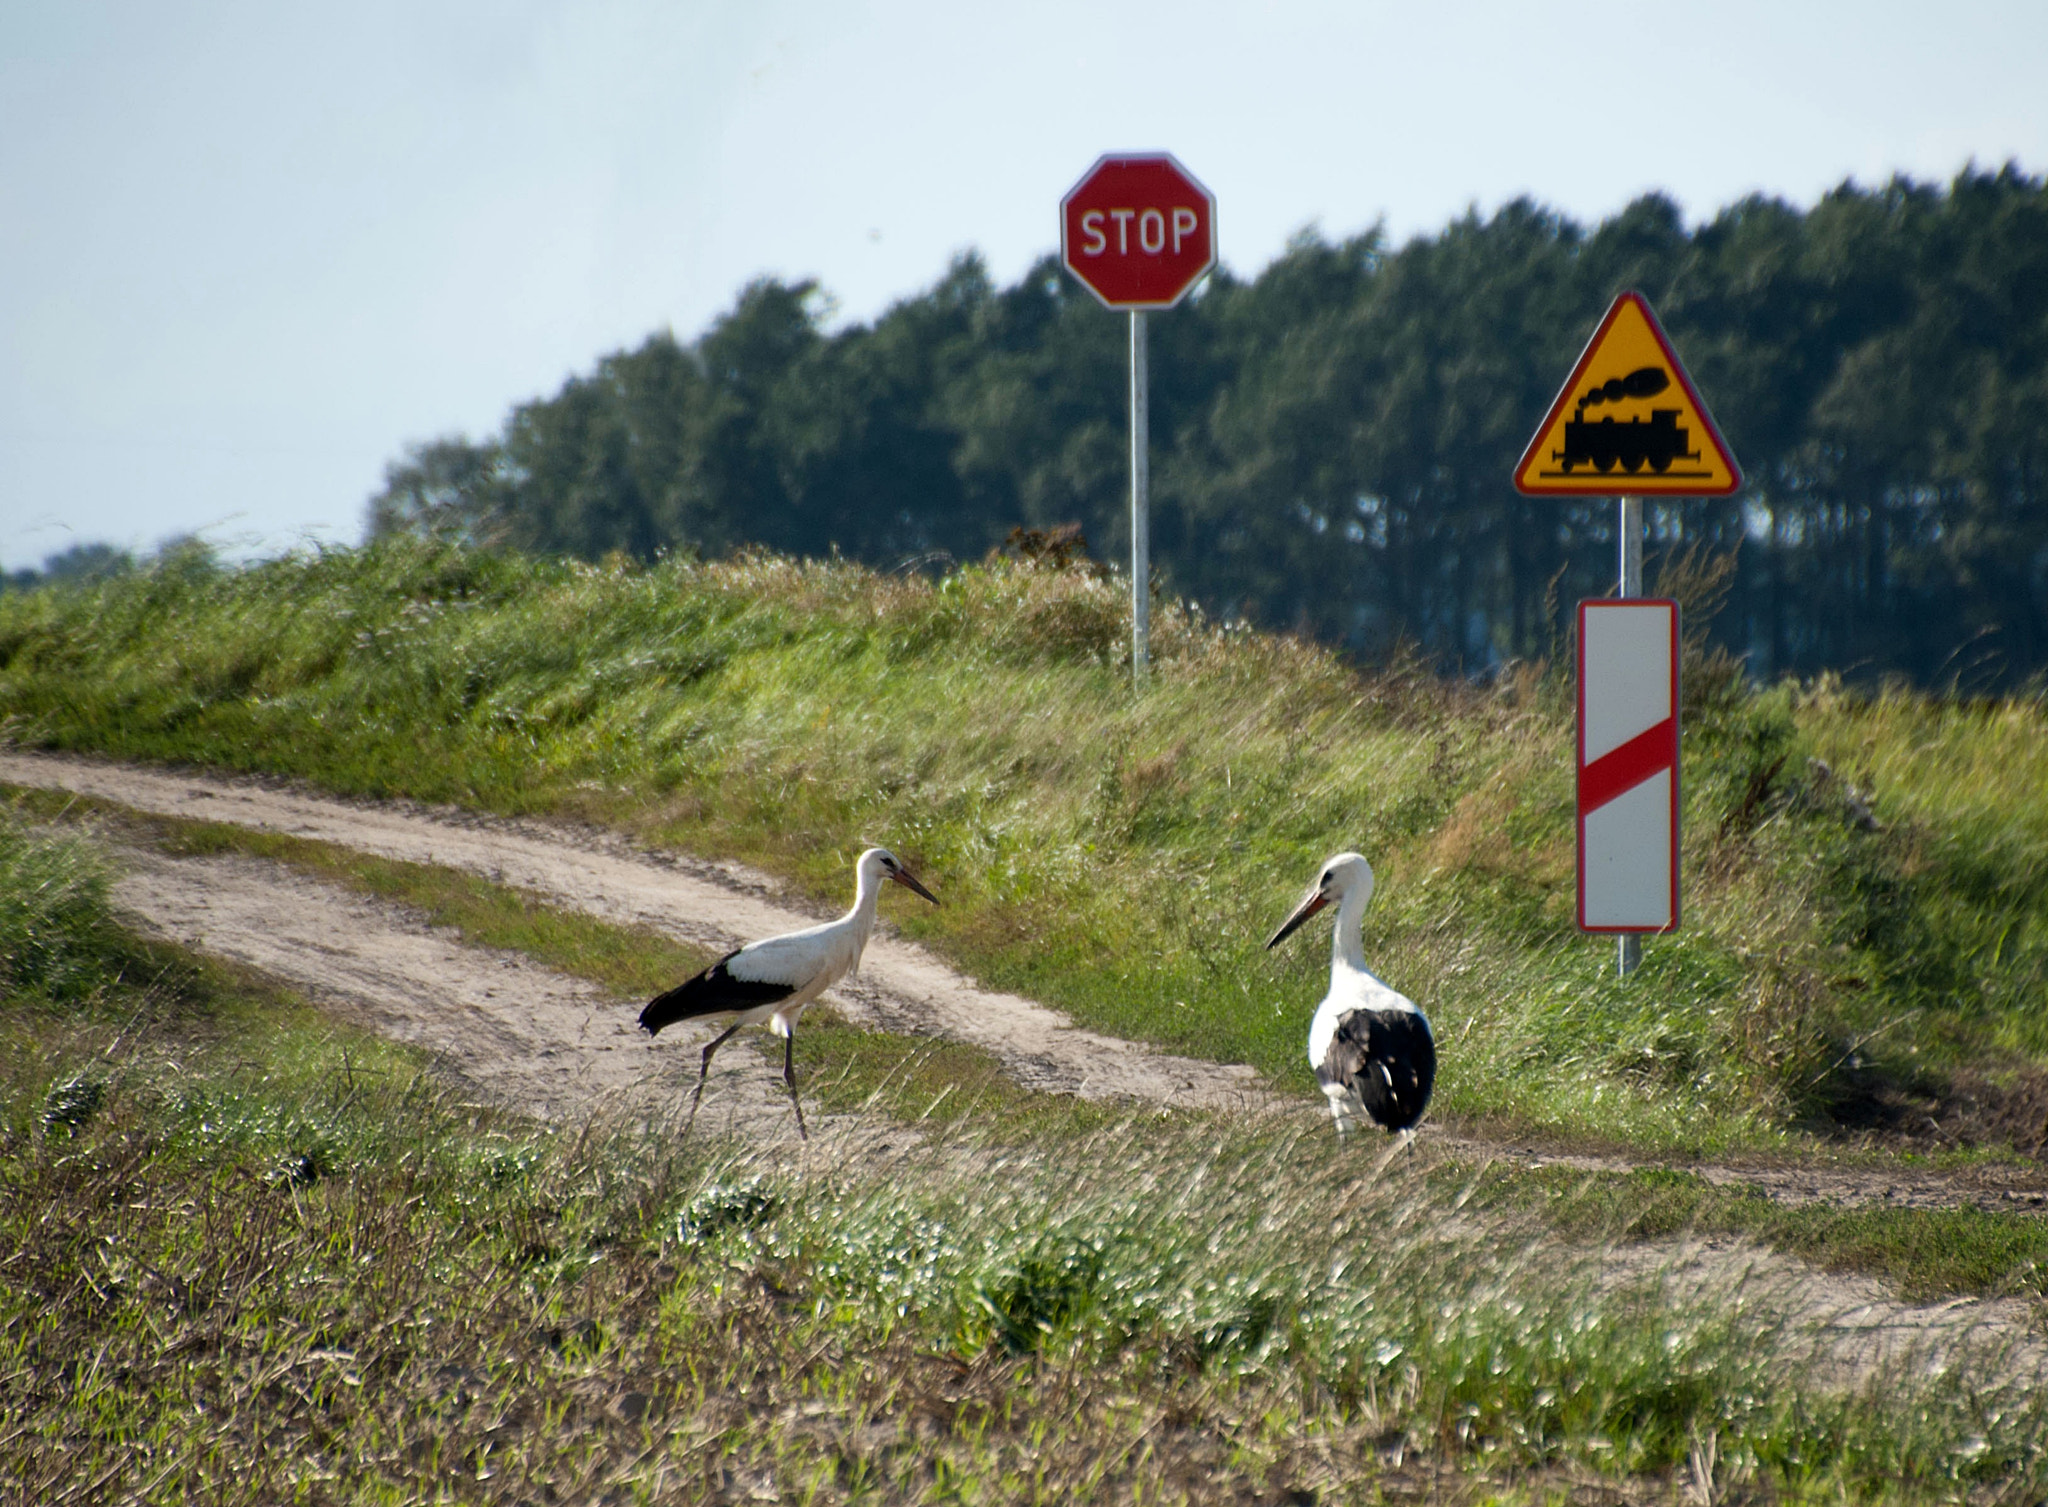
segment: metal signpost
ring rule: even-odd
[[[1149,625],[1148,402],[1146,310],[1171,308],[1206,275],[1215,262],[1215,209],[1213,196],[1168,153],[1104,155],[1068,192],[1061,205],[1062,263],[1108,308],[1130,311],[1130,441],[1134,684],[1143,684],[1147,674]]]
[[[1639,964],[1641,933],[1675,930],[1679,916],[1678,610],[1675,603],[1641,599],[1642,496],[1721,496],[1741,488],[1741,471],[1645,299],[1631,290],[1616,297],[1515,468],[1514,485],[1527,496],[1617,497],[1620,577],[1617,597],[1579,603],[1578,923],[1583,931],[1618,934],[1617,969],[1625,977]]]

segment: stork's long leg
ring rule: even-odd
[[[795,1082],[793,1066],[793,1028],[785,1038],[785,1065],[784,1080],[789,1092],[796,1115],[800,1138],[807,1141],[807,1133]]]
[[[735,1023],[706,1046],[702,1053],[699,1078],[696,1084],[689,1115],[683,1133],[684,1138],[689,1134],[697,1114],[711,1061],[718,1047],[740,1029],[740,1023]]]

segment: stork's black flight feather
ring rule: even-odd
[[[657,1034],[665,1027],[687,1019],[729,1012],[742,1012],[773,1004],[794,994],[797,988],[787,983],[737,979],[728,970],[727,965],[742,949],[736,949],[684,983],[652,999],[639,1017],[639,1025],[650,1034]]]
[[[1322,1085],[1348,1085],[1358,1096],[1371,1119],[1392,1133],[1418,1123],[1429,1102],[1436,1066],[1435,1044],[1427,1021],[1417,1010],[1359,1010],[1343,1015],[1316,1074]]]

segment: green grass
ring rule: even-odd
[[[1784,1207],[1756,1192],[1719,1186],[1679,1168],[1584,1176],[1553,1168],[1481,1174],[1478,1186],[1496,1204],[1535,1214],[1563,1235],[1604,1240],[1636,1240],[1680,1233],[1744,1235],[1825,1269],[1869,1272],[1913,1298],[2043,1293],[2048,1267],[2048,1221],[2016,1212],[1957,1209]],[[12,791],[11,810],[52,821],[85,822],[176,856],[229,852],[268,858],[364,894],[397,901],[474,945],[520,951],[562,971],[603,983],[626,1000],[641,998],[700,966],[711,955],[643,928],[620,926],[556,908],[539,897],[442,867],[392,862],[307,839],[224,824],[144,815],[95,799],[48,791]],[[880,1112],[944,1138],[971,1129],[1017,1144],[1071,1144],[1126,1119],[1126,1109],[1029,1092],[1015,1083],[990,1054],[963,1044],[860,1030],[821,1005],[806,1013],[801,1057],[806,1095],[833,1112]],[[748,1040],[778,1067],[781,1048],[763,1033]],[[1474,1174],[1452,1153],[1440,1175],[1462,1180]],[[73,845],[52,848],[89,861],[90,850]]]
[[[1539,1499],[1596,1480],[1661,1501],[1702,1440],[1712,1440],[1726,1483],[1791,1499],[1941,1500],[1960,1490],[2043,1487],[2040,1402],[1999,1383],[1993,1357],[1963,1362],[1938,1382],[1901,1367],[1843,1391],[1811,1377],[1769,1291],[1734,1306],[1670,1298],[1655,1277],[1603,1283],[1597,1259],[1497,1219],[1477,1224],[1454,1191],[1396,1177],[1371,1189],[1336,1177],[1322,1143],[1117,1124],[1058,1161],[1011,1150],[966,1178],[930,1162],[797,1176],[611,1133],[535,1133],[453,1103],[372,1043],[300,1029],[245,1034],[232,1056],[182,1050],[176,1077],[129,1062],[82,1124],[39,1124],[44,1085],[76,1075],[63,1043],[11,1057],[0,1216],[26,1275],[9,1287],[0,1337],[10,1396],[0,1471],[30,1501],[85,1482],[124,1500],[522,1501],[536,1498],[689,1501],[764,1489],[779,1501],[1158,1500],[1312,1492],[1329,1503],[1438,1492],[1450,1499]]]
[[[107,907],[108,868],[96,848],[82,836],[40,836],[8,812],[0,816],[0,990],[11,1001],[50,1008],[78,1007],[103,997],[122,980],[147,967],[146,954],[113,922]]]
[[[1428,1007],[1444,1044],[1439,1113],[1529,1132],[1693,1153],[1786,1147],[1811,1134],[1918,1134],[1931,1116],[1951,1142],[2039,1144],[2048,900],[2037,700],[1963,709],[1901,693],[1858,701],[1831,684],[1746,691],[1727,664],[1688,661],[1685,931],[1649,943],[1643,972],[1619,984],[1608,948],[1573,931],[1568,684],[1530,666],[1481,691],[1401,665],[1356,669],[1314,646],[1222,627],[1168,603],[1155,616],[1155,688],[1139,699],[1127,688],[1123,601],[1112,583],[1020,565],[973,566],[935,582],[769,558],[600,569],[394,544],[217,571],[181,557],[115,582],[0,600],[0,725],[17,743],[297,775],[338,791],[594,818],[648,842],[760,863],[837,902],[860,844],[886,840],[914,862],[948,903],[903,924],[986,982],[1046,999],[1093,1027],[1264,1070],[1283,1086],[1307,1088],[1300,1042],[1324,972],[1320,934],[1268,955],[1260,944],[1327,853],[1357,847],[1381,873],[1366,944],[1377,969]]]
[[[1661,1503],[1709,1459],[1716,1490],[1783,1500],[1928,1500],[2048,1488],[2047,1405],[1988,1352],[1958,1356],[1936,1377],[1902,1361],[1852,1384],[1812,1364],[1781,1292],[1750,1286],[1735,1300],[1683,1297],[1658,1276],[1608,1277],[1597,1196],[1582,1190],[1568,1218],[1498,1199],[1484,1177],[1409,1157],[1376,1176],[1319,1123],[1234,1126],[1193,1117],[1102,1115],[1051,1140],[926,1117],[924,1143],[881,1165],[751,1159],[728,1144],[594,1122],[549,1131],[446,1093],[411,1051],[335,1025],[252,979],[124,935],[106,908],[104,868],[89,844],[0,817],[0,871],[23,901],[0,915],[0,956],[12,970],[0,1012],[0,1338],[0,1479],[17,1499],[507,1503],[538,1500],[875,1502],[1139,1500],[1540,1501],[1601,1490]],[[832,1050],[880,1052],[912,1121],[932,1048],[840,1031]]]

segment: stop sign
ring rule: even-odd
[[[1107,306],[1114,309],[1159,309],[1171,307],[1210,270],[1215,260],[1214,197],[1168,153],[1104,155],[1061,201],[1062,262]]]

